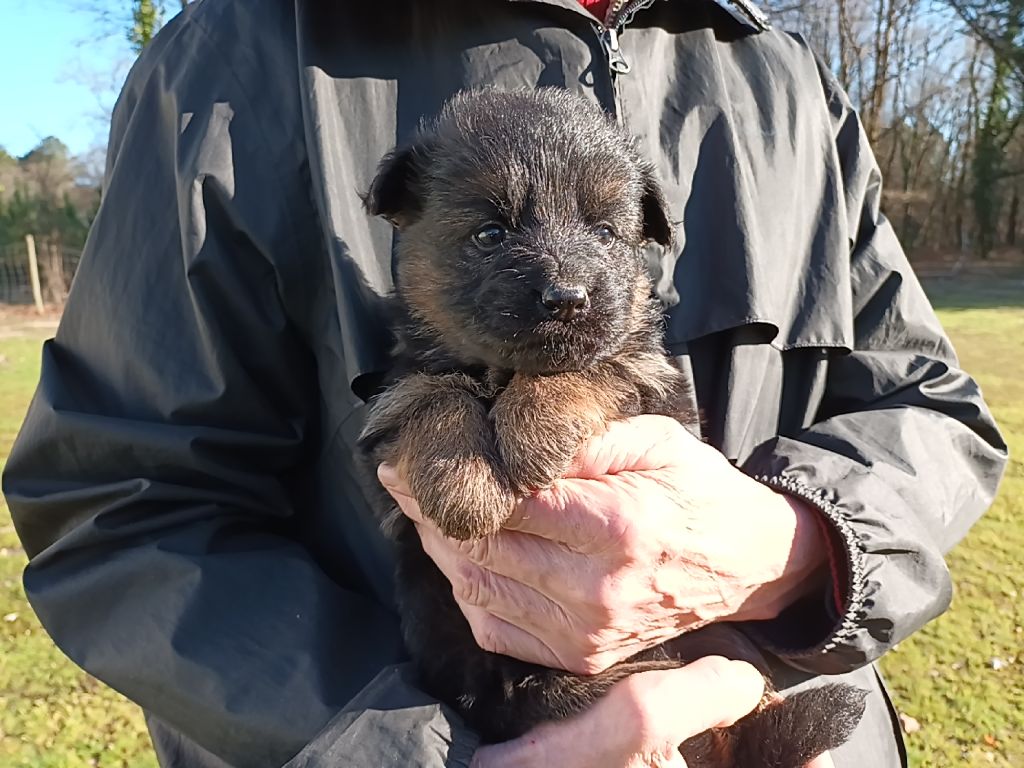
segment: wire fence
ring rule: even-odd
[[[35,239],[36,257],[41,298],[44,303],[60,305],[65,301],[81,255],[80,250],[63,246],[57,242],[41,237]],[[34,304],[29,249],[26,240],[0,246],[0,303],[13,304]]]

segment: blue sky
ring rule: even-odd
[[[95,7],[107,6],[119,12],[126,3],[94,0],[0,0],[0,146],[16,156],[26,153],[44,137],[53,135],[65,142],[74,153],[82,153],[105,144],[109,112],[132,57],[131,51],[117,20],[103,21],[96,12],[72,12],[69,8],[91,5]]]

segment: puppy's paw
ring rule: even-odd
[[[532,424],[518,420],[507,412],[500,412],[495,415],[496,444],[513,486],[522,493],[529,493],[545,487],[565,474],[585,438],[585,431],[580,424],[568,419],[537,419]]]
[[[563,477],[586,440],[599,431],[621,411],[620,402],[628,393],[616,389],[614,380],[600,379],[595,381],[594,376],[571,372],[546,376],[531,376],[516,374],[506,389],[495,401],[490,412],[497,448],[515,490],[524,495],[549,485],[555,480]]]
[[[482,456],[454,461],[436,461],[410,483],[423,515],[434,522],[445,536],[458,540],[469,540],[496,533],[511,515],[516,499],[508,479]]]

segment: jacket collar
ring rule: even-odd
[[[771,23],[767,14],[752,0],[711,0],[728,12],[739,22],[749,27],[755,32],[763,32],[771,29]],[[585,17],[593,23],[595,18],[575,0],[509,0],[509,2],[532,2],[556,6]],[[639,7],[645,7],[652,4],[653,0],[638,3]]]

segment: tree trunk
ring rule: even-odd
[[[849,90],[850,80],[848,58],[849,54],[848,35],[848,20],[846,0],[838,0],[837,21],[838,56],[839,80],[844,89]]]
[[[867,113],[865,117],[865,130],[870,144],[875,144],[881,132],[882,114],[886,99],[886,90],[889,79],[889,64],[896,13],[896,0],[878,0],[874,40],[874,75],[869,96]]]
[[[1013,193],[1011,200],[1008,217],[1005,240],[1006,245],[1011,247],[1016,245],[1017,222],[1019,205],[1019,191],[1017,186],[1014,186]]]
[[[53,231],[44,246],[47,254],[47,288],[52,302],[58,305],[63,304],[67,294],[67,286],[63,266],[63,250],[60,235]]]

